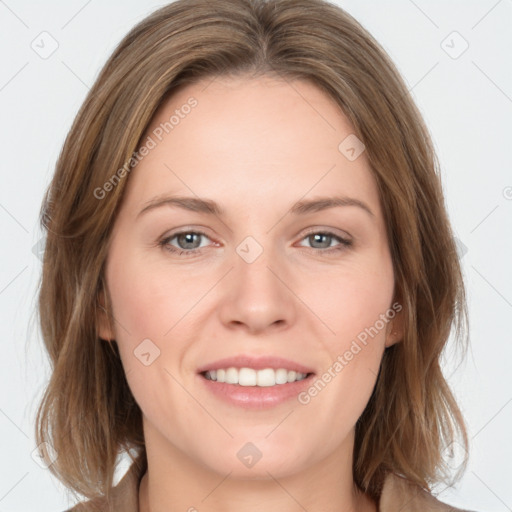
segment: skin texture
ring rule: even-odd
[[[304,81],[287,82],[266,76],[211,79],[183,87],[161,106],[145,136],[194,96],[198,103],[131,172],[123,202],[115,222],[106,267],[107,286],[116,323],[112,328],[102,320],[99,336],[117,341],[129,385],[142,411],[149,467],[140,487],[141,512],[197,511],[376,511],[375,504],[356,489],[351,473],[355,423],[365,408],[374,386],[384,349],[401,338],[400,314],[386,324],[306,406],[293,397],[282,405],[260,410],[248,410],[226,403],[208,391],[197,369],[202,365],[237,354],[281,356],[313,368],[320,377],[365,329],[393,306],[394,274],[377,187],[364,152],[352,162],[337,147],[354,130],[338,106],[314,85]],[[169,195],[206,198],[216,201],[226,212],[221,216],[166,205],[138,214],[152,199]],[[356,206],[336,207],[300,215],[288,212],[296,201],[343,195],[364,201],[374,215]],[[207,234],[196,239],[201,251],[192,255],[172,253],[157,243],[167,237],[167,245],[188,252],[186,241],[170,237],[182,228]],[[133,353],[145,338],[159,348],[161,354],[147,367]],[[237,452],[249,441],[258,447],[263,457],[250,469],[240,462]],[[264,251],[250,264],[235,249],[249,235]],[[335,237],[315,243],[312,233],[333,232]],[[352,240],[352,246],[342,246],[335,236]]]

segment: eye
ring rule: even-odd
[[[179,255],[192,256],[200,252],[202,248],[206,247],[210,244],[206,242],[211,239],[204,233],[200,231],[182,231],[165,237],[157,244],[172,253]],[[318,252],[329,253],[342,250],[352,245],[352,241],[341,237],[329,231],[319,231],[310,233],[300,241],[307,241],[309,245],[298,244],[299,246],[308,248]]]
[[[326,252],[341,250],[352,245],[352,241],[341,237],[331,232],[325,231],[318,232],[313,232],[309,234],[301,240],[306,240],[310,243],[309,248]],[[309,246],[300,245],[304,248]],[[331,245],[334,241],[336,245]]]
[[[159,243],[160,246],[173,253],[177,253],[180,255],[185,254],[194,254],[209,244],[202,244],[202,240],[210,238],[205,233],[198,231],[182,231],[184,232],[175,233],[162,239]]]

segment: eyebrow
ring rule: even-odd
[[[215,201],[208,199],[183,196],[165,196],[163,197],[155,197],[147,202],[142,210],[138,213],[137,218],[147,212],[163,206],[176,206],[189,211],[204,213],[221,217],[226,213]],[[344,196],[336,196],[334,197],[323,197],[315,199],[298,201],[293,205],[289,211],[295,215],[303,215],[316,212],[335,207],[354,206],[366,211],[372,217],[376,216],[365,202],[357,199]]]

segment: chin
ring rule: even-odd
[[[312,449],[312,455],[308,459],[303,442],[292,447],[263,438],[259,440],[249,441],[240,441],[238,437],[235,441],[231,439],[227,446],[222,447],[215,442],[213,451],[208,451],[201,463],[211,470],[224,476],[230,473],[230,478],[244,480],[267,480],[271,476],[278,479],[292,475],[305,469],[313,460],[313,453],[318,454],[318,450]],[[250,439],[250,436],[243,439]]]

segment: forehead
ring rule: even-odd
[[[354,160],[348,159],[343,150],[343,142],[354,135],[354,128],[334,100],[312,83],[302,80],[284,80],[265,76],[257,78],[235,77],[219,77],[206,79],[178,88],[157,110],[143,138],[143,143],[151,138],[154,146],[135,168],[130,177],[128,195],[139,202],[151,196],[165,192],[216,197],[221,201],[236,200],[227,193],[234,189],[240,201],[252,200],[264,205],[271,201],[295,201],[304,196],[336,192],[363,197],[378,210],[377,189],[364,152]]]

